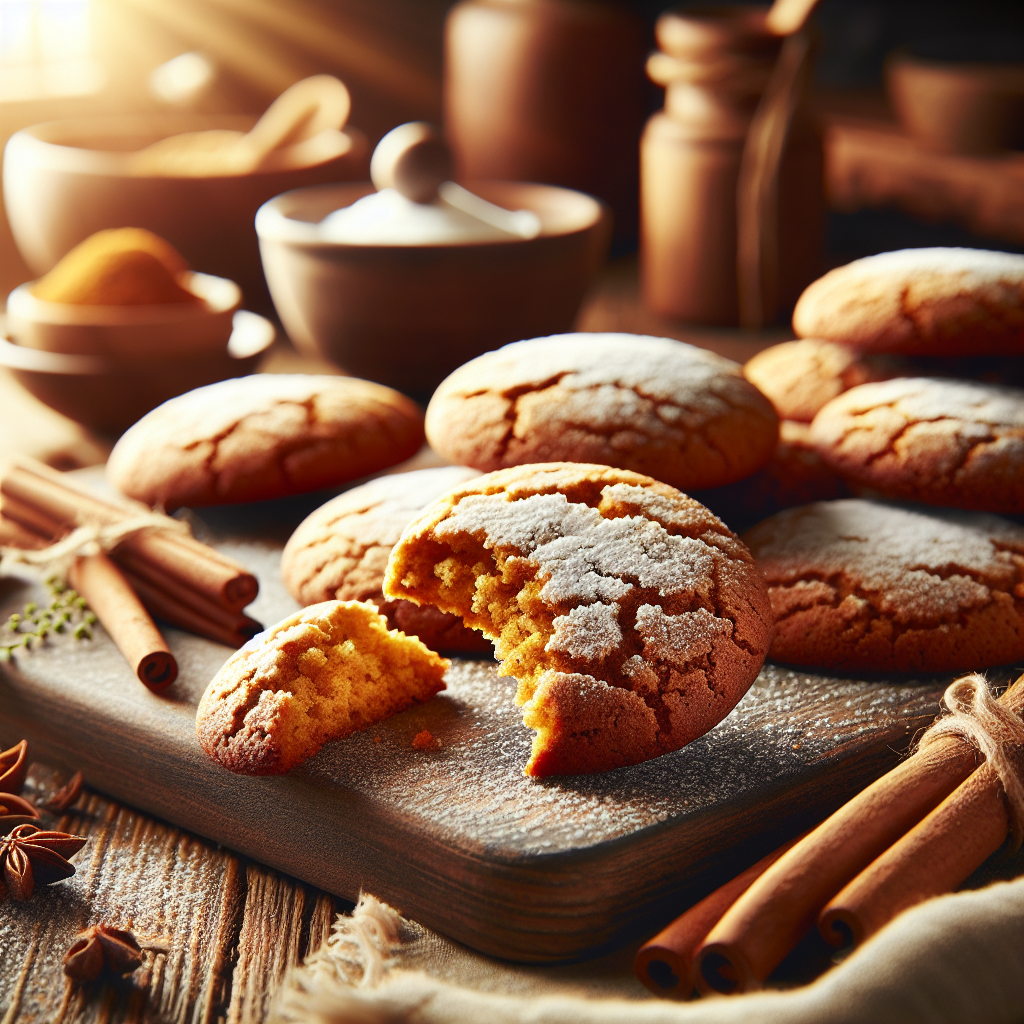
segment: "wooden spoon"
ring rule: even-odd
[[[198,176],[231,175],[249,173],[261,166],[273,151],[305,142],[328,130],[339,131],[347,121],[351,106],[348,90],[340,80],[329,75],[316,75],[295,83],[277,98],[248,133],[226,130],[215,130],[185,133],[162,139],[135,154],[130,165],[131,174],[139,175]]]

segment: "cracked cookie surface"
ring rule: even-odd
[[[881,380],[893,375],[850,347],[816,338],[805,338],[773,345],[752,357],[743,367],[744,376],[760,390],[772,403],[781,420],[786,420],[809,423],[826,403],[851,388],[867,382]]]
[[[452,461],[486,471],[524,464],[563,460],[608,465],[635,470],[685,490],[725,485],[751,474],[769,459],[775,447],[778,419],[769,401],[743,377],[739,365],[705,350],[672,340],[638,335],[594,333],[562,335],[519,342],[485,354],[460,367],[439,386],[427,408],[426,429],[431,445]]]
[[[1024,390],[970,382],[927,378],[901,378],[853,388],[826,405],[811,424],[811,441],[828,465],[847,479],[871,487],[884,495],[938,505],[1012,514],[1024,512]]]
[[[371,603],[329,601],[303,609],[257,636],[232,655],[210,683],[197,708],[196,735],[208,757],[232,772],[254,775],[283,774],[313,755],[323,744],[368,727],[412,705],[423,702],[446,687],[442,677],[449,664],[415,638],[390,629]]]
[[[359,379],[324,375],[260,374],[218,382],[171,399],[142,418],[117,441],[108,463],[108,479],[127,496],[170,510],[183,505],[206,505],[268,499],[338,485],[396,464],[416,453],[423,441],[422,414],[414,402],[388,387]]]
[[[489,474],[452,491],[410,525],[392,552],[384,587],[386,596],[428,603],[461,617],[493,639],[503,674],[516,677],[525,724],[537,732],[526,772],[535,776],[597,772],[644,761],[683,746],[718,723],[742,697],[758,673],[771,639],[771,612],[763,579],[744,544],[706,508],[669,486],[634,472],[597,465],[557,463],[522,466]]]
[[[814,504],[783,511],[743,534],[767,579],[776,626],[770,657],[794,665],[853,671],[941,672],[983,668],[1024,658],[1024,529],[993,515],[948,510],[931,510],[853,499]]]
[[[391,627],[418,637],[433,650],[491,653],[491,645],[479,632],[467,628],[459,617],[428,606],[419,606],[404,600],[388,600],[383,597],[382,585],[389,555],[407,525],[445,492],[480,475],[476,470],[454,466],[427,469],[381,477],[337,496],[312,513],[296,529],[283,550],[281,566],[283,581],[294,598],[307,605],[333,599],[374,602]]]
[[[1024,344],[1024,255],[960,248],[926,248],[901,250],[866,257],[831,271],[806,288],[794,308],[793,326],[798,336],[824,338],[866,351],[937,356],[1019,354]]]

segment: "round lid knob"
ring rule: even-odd
[[[431,203],[437,196],[439,186],[452,176],[451,155],[437,128],[427,122],[411,122],[399,126],[387,133],[379,142],[371,159],[370,174],[376,189],[393,188],[409,199],[421,203]]]

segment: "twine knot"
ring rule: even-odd
[[[918,751],[924,750],[941,737],[955,735],[963,737],[980,751],[998,776],[1006,796],[1013,850],[1020,849],[1024,835],[1024,782],[1010,758],[1010,746],[1024,745],[1024,721],[993,696],[986,679],[979,673],[973,673],[955,681],[947,687],[942,699],[950,713],[937,719],[919,740]]]
[[[33,550],[7,546],[0,548],[0,576],[10,574],[17,565],[33,569],[46,578],[55,578],[65,582],[71,566],[79,556],[108,552],[132,535],[147,529],[157,529],[167,532],[191,534],[189,523],[159,513],[140,511],[116,523],[82,525],[47,547]]]

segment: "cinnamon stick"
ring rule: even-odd
[[[116,565],[104,553],[79,557],[70,570],[70,580],[75,589],[83,596],[140,680],[152,690],[159,691],[174,683],[178,670],[176,660],[149,614]]]
[[[235,648],[240,647],[264,628],[257,621],[239,613],[233,613],[193,595],[188,603],[128,569],[123,569],[123,575],[148,611],[153,615],[173,625]]]
[[[0,546],[28,549],[38,549],[48,546],[49,541],[45,538],[26,528],[18,522],[5,516],[0,512]]]
[[[987,762],[968,778],[929,815],[865,869],[826,906],[818,921],[822,936],[833,945],[860,944],[904,910],[937,895],[953,891],[1006,841],[1010,823],[1002,784],[994,768]],[[1018,747],[1013,758],[1017,772],[1024,778],[1024,748]]]
[[[50,542],[67,532],[67,528],[58,521],[46,515],[31,505],[3,493],[0,497],[0,510],[6,518],[16,522],[26,529],[41,537],[45,538]]]
[[[118,547],[131,551],[152,565],[155,571],[169,575],[228,608],[240,611],[258,595],[258,581],[238,564],[191,538],[155,529],[148,529],[128,536]],[[27,505],[41,518],[57,523],[65,529],[91,524],[116,525],[133,516],[133,508],[117,506],[68,485],[57,472],[33,460],[19,459],[4,474],[0,486],[5,502],[11,500],[23,510]],[[150,511],[139,504],[139,511]],[[22,523],[30,528],[35,528],[28,522]]]
[[[950,735],[912,756],[852,799],[764,872],[723,916],[697,952],[698,987],[703,991],[751,991],[760,985],[817,920],[820,911],[846,885],[935,808],[978,768],[979,756],[970,743]],[[1000,699],[1017,715],[1024,709],[1024,675]]]
[[[639,981],[658,995],[689,999],[696,986],[695,953],[712,928],[744,891],[802,837],[796,837],[763,858],[698,902],[640,948],[634,959],[634,972]]]

